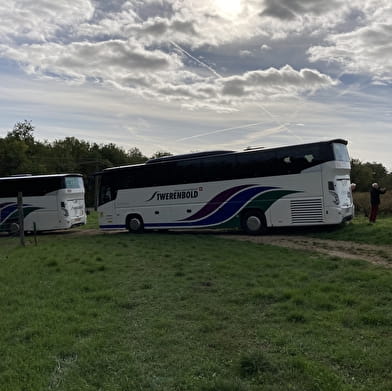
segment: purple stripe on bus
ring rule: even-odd
[[[249,188],[236,193],[232,200],[223,204],[221,208],[217,209],[214,213],[201,220],[185,222],[181,220],[171,223],[146,223],[145,228],[163,227],[177,227],[175,228],[184,227],[197,227],[218,225],[228,220],[236,215],[240,210],[257,196],[270,190],[276,189],[276,187],[263,187],[259,186],[257,187]],[[275,201],[279,198],[279,197],[273,200]]]
[[[191,221],[203,218],[213,212],[221,206],[223,202],[224,202],[233,195],[239,191],[244,189],[248,187],[254,186],[252,183],[247,185],[243,185],[234,187],[226,190],[218,194],[196,213],[180,221]]]

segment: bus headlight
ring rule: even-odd
[[[330,191],[330,195],[331,194],[333,198],[333,202],[337,205],[339,205],[339,197],[337,193],[333,191]]]

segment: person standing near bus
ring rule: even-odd
[[[376,221],[377,216],[380,202],[380,194],[384,194],[387,190],[384,188],[380,188],[378,183],[373,183],[370,192],[371,214],[370,212],[369,221],[371,223],[375,223]]]

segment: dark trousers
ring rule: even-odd
[[[378,203],[377,205],[373,205],[371,206],[371,210],[369,218],[369,222],[375,222],[377,217],[379,207]]]

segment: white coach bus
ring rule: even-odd
[[[346,140],[337,139],[312,143],[274,148],[241,151],[214,151],[156,158],[142,164],[105,169],[97,174],[100,191],[98,197],[99,224],[101,229],[127,229],[132,232],[139,232],[144,229],[201,228],[214,227],[218,228],[239,227],[249,234],[261,234],[269,227],[322,225],[339,224],[353,218],[353,204],[350,183],[350,161]]]
[[[53,230],[66,229],[86,223],[85,202],[84,196],[85,192],[82,175],[78,174],[55,174],[53,175],[29,175],[5,177],[0,178],[0,231],[11,232],[13,229],[13,225],[18,224],[19,215],[18,211],[17,198],[18,192],[22,192],[23,200],[24,226],[24,231],[33,231],[34,227],[38,231],[48,231]]]

